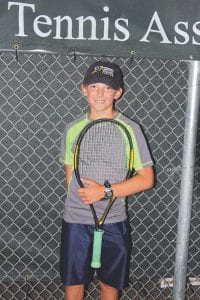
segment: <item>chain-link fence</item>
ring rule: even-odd
[[[63,299],[63,290],[59,276],[59,250],[61,222],[66,194],[64,168],[59,164],[60,137],[67,123],[77,118],[87,110],[87,104],[80,91],[83,75],[90,63],[99,58],[77,56],[74,62],[73,57],[35,54],[20,54],[17,62],[13,53],[2,53],[0,57],[0,184],[0,234],[0,300],[17,299],[31,299],[46,300]],[[124,72],[125,88],[124,96],[117,105],[117,109],[141,124],[149,142],[155,164],[156,187],[129,199],[129,211],[133,245],[129,287],[122,291],[121,299],[171,299],[172,293],[169,279],[173,277],[174,269],[177,222],[184,129],[187,93],[188,67],[187,62],[166,61],[145,59],[133,60],[116,58],[112,60],[119,64]],[[198,199],[200,192],[199,176],[200,177],[199,140],[198,136],[196,168],[188,268],[189,279],[199,277],[200,272],[198,252],[200,247],[199,226],[200,205]],[[95,277],[94,282],[90,284],[86,292],[86,299],[98,299],[99,294]],[[186,288],[187,299],[199,299],[200,289],[193,283]]]

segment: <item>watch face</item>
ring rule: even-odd
[[[106,194],[107,197],[112,197],[112,191],[107,191]]]
[[[113,195],[112,189],[106,189],[105,192],[105,197],[107,198],[111,198]]]

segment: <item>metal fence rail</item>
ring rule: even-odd
[[[42,299],[63,299],[63,290],[59,277],[59,249],[61,220],[66,193],[64,168],[59,164],[60,137],[67,123],[77,118],[87,110],[87,104],[80,91],[83,74],[91,62],[98,58],[77,56],[75,63],[71,57],[35,54],[20,54],[17,62],[13,53],[1,53],[0,60],[0,203],[0,294],[2,300]],[[117,109],[142,124],[143,129],[147,137],[154,160],[157,180],[155,188],[129,199],[129,211],[133,242],[130,277],[130,285],[122,292],[121,299],[170,299],[172,295],[172,288],[166,278],[172,278],[174,270],[176,236],[182,154],[187,92],[188,65],[184,62],[153,60],[146,59],[134,60],[116,58],[110,59],[120,64],[124,73],[125,87],[124,95],[117,105]],[[199,172],[200,161],[199,157],[200,141],[198,136],[195,185],[194,190],[188,268],[188,277],[197,278],[200,272],[198,253],[200,240],[199,235],[199,203],[198,198],[200,193]],[[187,299],[198,299],[200,291],[198,287],[188,282],[186,293]],[[86,299],[98,299],[99,295],[94,277],[94,282],[90,284],[86,292]]]

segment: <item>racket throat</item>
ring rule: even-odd
[[[102,230],[103,228],[103,227],[105,220],[106,216],[102,216],[100,220],[98,222],[98,226],[95,228],[98,230]]]

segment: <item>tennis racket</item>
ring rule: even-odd
[[[77,180],[80,187],[85,187],[80,178],[89,178],[101,184],[108,185],[122,181],[130,178],[133,172],[134,153],[132,139],[130,132],[124,124],[114,119],[98,119],[89,123],[83,128],[78,137],[76,142],[74,154],[74,172]],[[93,251],[91,263],[91,267],[96,269],[101,267],[101,253],[103,234],[103,225],[108,214],[116,199],[114,196],[109,199],[102,199],[102,200],[90,205],[91,211],[94,219],[95,227],[93,241]]]

